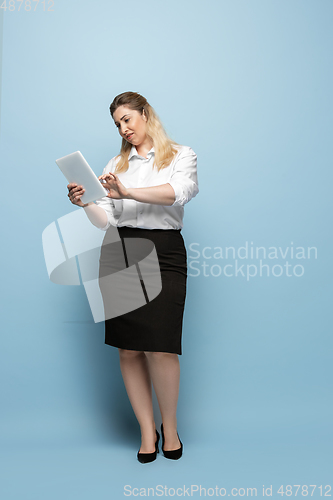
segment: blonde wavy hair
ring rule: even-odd
[[[144,110],[147,119],[146,126],[146,136],[152,141],[155,152],[155,157],[153,166],[160,170],[170,165],[177,152],[176,146],[180,145],[169,138],[160,120],[152,106],[147,102],[146,98],[139,94],[134,92],[125,92],[115,97],[110,106],[110,111],[112,118],[115,111],[119,106],[123,105],[142,114]],[[129,161],[128,159],[132,146],[126,139],[122,138],[121,152],[116,158],[120,158],[114,171],[116,174],[127,171],[129,167]]]

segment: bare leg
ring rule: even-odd
[[[133,409],[139,423],[141,431],[141,442],[140,453],[151,453],[155,451],[156,431],[153,412],[151,379],[149,373],[147,359],[144,352],[121,349],[119,349],[120,362],[120,366],[127,393]]]
[[[178,449],[180,444],[177,434],[177,420],[176,415],[179,389],[180,369],[178,356],[177,354],[157,352],[145,352],[147,357],[150,375],[153,383],[157,398],[162,418],[165,441],[164,450],[166,451]]]

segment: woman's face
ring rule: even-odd
[[[138,146],[144,142],[146,138],[146,127],[147,119],[144,113],[140,114],[137,110],[133,110],[124,105],[120,105],[115,111],[113,115],[113,119],[117,128],[118,128],[120,135],[127,141],[135,146]]]

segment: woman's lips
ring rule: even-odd
[[[135,133],[133,133],[129,135],[128,134],[127,139],[130,139],[133,135]]]

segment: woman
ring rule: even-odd
[[[180,372],[178,355],[182,355],[181,348],[182,325],[186,291],[187,269],[187,255],[181,232],[183,225],[184,205],[198,194],[197,165],[197,156],[191,148],[177,144],[168,137],[154,110],[142,95],[132,92],[126,92],[116,96],[110,107],[111,115],[122,139],[120,154],[110,160],[99,179],[108,191],[107,196],[93,203],[83,204],[81,198],[85,190],[77,184],[68,184],[69,198],[73,204],[84,207],[88,217],[93,224],[106,232],[105,242],[109,228],[117,227],[122,243],[128,238],[148,238],[154,243],[160,267],[162,290],[156,298],[135,310],[117,317],[105,320],[105,343],[119,349],[120,365],[127,393],[140,426],[141,434],[141,446],[136,456],[141,463],[148,463],[156,459],[160,435],[156,429],[153,412],[151,383],[153,383],[162,417],[162,450],[165,457],[174,460],[182,456],[183,446],[178,436],[176,415]],[[108,254],[108,245],[102,246],[100,266],[106,266],[113,253]]]

